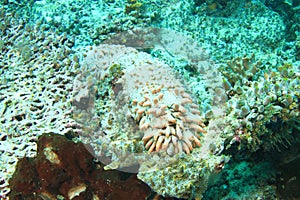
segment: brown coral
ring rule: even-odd
[[[10,181],[11,192],[9,195],[10,199],[57,199],[59,195],[64,199],[137,199],[144,199],[151,194],[151,190],[148,186],[137,179],[135,174],[127,174],[117,171],[105,171],[102,164],[93,162],[93,157],[82,143],[74,143],[63,136],[55,134],[45,134],[38,138],[38,152],[37,157],[33,158],[24,157],[18,162],[16,170]]]

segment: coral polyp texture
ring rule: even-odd
[[[129,101],[130,114],[138,125],[139,129],[144,133],[143,140],[146,148],[150,152],[166,151],[171,155],[184,151],[189,154],[192,150],[194,146],[200,146],[201,133],[205,133],[204,125],[200,116],[199,106],[194,103],[192,97],[187,92],[183,85],[170,68],[165,64],[154,62],[142,63],[138,66],[124,74],[124,76],[116,83],[122,85],[122,91],[119,95],[123,97],[125,101]]]
[[[294,136],[300,126],[299,121],[300,117],[299,110],[299,100],[300,82],[299,75],[291,64],[284,64],[276,69],[270,69],[266,66],[264,66],[252,56],[251,58],[246,57],[242,58],[237,58],[233,61],[229,62],[228,65],[220,68],[221,70],[225,67],[226,71],[225,78],[223,83],[229,97],[228,106],[228,114],[226,118],[234,131],[229,131],[229,126],[225,130],[228,138],[232,137],[232,142],[238,140],[247,145],[247,147],[253,151],[260,149],[269,150],[275,149],[279,151],[290,146],[294,140]],[[245,69],[243,73],[237,73],[241,68]]]
[[[135,122],[132,126],[139,129],[138,135],[142,134],[141,140],[148,152],[159,152],[163,151],[170,155],[183,152],[188,154],[197,146],[201,146],[201,135],[205,132],[198,105],[194,103],[195,101],[169,66],[155,59],[151,58],[148,54],[139,52],[134,49],[118,45],[101,45],[89,51],[86,60],[87,60],[83,65],[89,67],[96,64],[99,68],[98,70],[100,78],[104,79],[108,77],[105,70],[110,69],[110,65],[115,66],[120,65],[123,71],[119,79],[114,78],[116,82],[112,86],[113,98],[118,108],[124,107],[117,111],[117,115],[125,115]],[[105,52],[113,48],[115,52],[109,56],[106,56],[113,51]],[[99,77],[96,72],[95,77]],[[99,65],[102,60],[103,63]]]
[[[106,169],[134,170],[139,173],[138,177],[151,186],[153,190],[165,196],[188,197],[200,196],[207,186],[209,176],[218,164],[224,163],[226,157],[216,155],[222,148],[223,141],[220,132],[222,123],[212,124],[206,127],[196,99],[190,91],[187,82],[183,81],[170,66],[146,53],[140,52],[135,49],[121,45],[112,45],[105,44],[89,48],[82,63],[82,73],[77,77],[74,101],[74,118],[84,128],[80,138],[91,146],[96,157],[107,164]],[[161,189],[167,178],[169,180],[167,189]],[[192,194],[195,188],[197,188],[196,194]],[[106,157],[110,158],[108,163]],[[212,67],[207,64],[207,68]],[[138,169],[133,168],[138,165]],[[181,181],[178,177],[183,177]]]
[[[34,25],[26,22],[22,19],[13,18],[10,13],[1,9],[0,47],[0,138],[0,198],[5,199],[6,194],[10,191],[7,180],[11,177],[18,159],[24,156],[32,157],[36,155],[36,143],[37,137],[44,132],[50,132],[60,134],[66,134],[72,130],[72,127],[65,126],[74,121],[70,117],[70,96],[68,96],[72,91],[72,82],[79,65],[73,58],[74,51],[70,49],[74,44],[75,41],[65,35],[59,35],[45,25],[41,24]]]
[[[290,194],[293,188],[299,188],[297,173],[285,173],[299,169],[300,87],[300,54],[299,7],[295,1],[261,1],[237,0],[171,1],[117,0],[95,1],[79,0],[47,1],[25,1],[5,0],[0,3],[0,181],[0,199],[7,199],[14,189],[9,183],[18,160],[24,156],[23,164],[30,163],[31,158],[37,155],[37,138],[42,134],[62,134],[73,140],[84,142],[86,149],[102,163],[103,169],[114,169],[137,173],[137,177],[161,195],[192,199],[211,199],[259,199],[279,199],[278,192],[283,191],[282,198],[299,198],[299,193]],[[40,169],[41,174],[50,178],[39,181],[21,180],[20,185],[29,184],[25,191],[38,195],[41,190],[40,183],[53,186],[50,180],[57,182],[54,178],[64,176],[67,181],[55,188],[56,193],[71,191],[72,195],[64,194],[67,199],[81,198],[75,194],[91,191],[89,184],[102,174],[106,185],[114,185],[107,176],[95,169],[95,174],[88,173],[84,183],[71,181],[78,178],[78,174],[67,177],[64,169],[55,177],[52,172],[62,163],[82,161],[85,156],[92,162],[96,160],[86,152],[76,157],[75,144],[65,143],[71,147],[64,155],[62,149],[48,144],[42,154],[54,163]],[[275,192],[274,178],[263,176],[257,181],[257,172],[265,172],[267,166],[273,166],[272,174],[278,175],[277,192]],[[36,178],[33,165],[27,165],[19,171]],[[265,183],[269,184],[275,197],[259,193]],[[43,195],[38,198],[51,199],[60,199],[64,197]],[[103,198],[109,198],[106,194],[114,190],[108,187]],[[240,167],[242,173],[235,173],[234,166]],[[222,171],[220,178],[216,178],[215,173]],[[230,165],[226,165],[228,157],[232,157]],[[261,160],[267,161],[269,165],[261,165]],[[72,165],[68,172],[75,172]],[[210,194],[204,193],[208,186]],[[243,184],[248,179],[250,184]],[[21,191],[21,198],[26,198]],[[145,28],[152,26],[160,28]],[[31,190],[33,184],[36,190]]]

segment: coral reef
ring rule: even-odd
[[[265,161],[259,162],[249,162],[240,160],[234,162],[232,158],[231,161],[227,164],[219,175],[214,178],[211,185],[207,191],[204,195],[204,199],[210,200],[217,199],[241,199],[239,198],[248,199],[261,198],[276,199],[276,187],[275,183],[276,177],[276,172],[274,163],[269,162]]]
[[[130,107],[131,107],[130,111],[133,118],[138,125],[140,130],[144,132],[143,140],[145,145],[149,152],[157,152],[161,150],[165,150],[172,155],[183,151],[189,154],[192,150],[194,146],[201,146],[200,140],[201,138],[200,133],[205,133],[204,126],[200,116],[199,106],[194,103],[192,98],[186,91],[183,84],[178,80],[167,65],[160,64],[156,62],[151,63],[148,60],[146,64],[142,63],[131,71],[127,71],[124,75],[116,84],[121,84],[122,90],[119,95],[124,96],[125,100],[117,99],[122,103],[128,101],[128,97],[124,95],[129,95]]]
[[[213,16],[228,17],[238,6],[240,2],[238,1],[219,0],[194,0],[193,3],[195,7],[195,11],[196,13],[198,12],[205,11],[206,14],[210,16]]]
[[[169,28],[192,36],[204,49],[208,50],[213,59],[218,63],[237,57],[241,57],[245,54],[250,55],[255,52],[256,57],[265,57],[271,63],[281,63],[281,57],[289,57],[290,53],[286,49],[282,49],[286,27],[284,21],[278,14],[267,7],[260,1],[227,1],[225,6],[222,0],[210,1],[219,5],[211,14],[207,13],[208,5],[204,3],[196,6],[194,1],[178,1],[169,5],[163,6],[157,11],[158,8],[149,6],[149,10],[158,12],[157,20],[153,20],[152,24],[156,25],[163,28]],[[222,3],[224,7],[219,6]]]
[[[11,191],[9,195],[10,199],[54,199],[118,199],[133,199],[137,200],[142,199],[146,199],[151,193],[151,189],[145,184],[136,178],[135,174],[127,174],[117,171],[105,171],[102,164],[93,162],[94,158],[82,143],[75,143],[62,136],[55,134],[42,134],[37,141],[37,156],[33,158],[25,157],[19,160],[15,172],[10,180],[10,185]]]
[[[236,145],[230,149],[232,156],[230,160],[221,172],[211,180],[211,184],[203,195],[205,199],[241,199],[239,198],[250,199],[264,198],[269,199],[299,199],[299,180],[298,182],[299,173],[298,169],[300,165],[299,158],[299,131],[294,138],[293,145],[283,149],[279,153],[277,150],[265,151],[262,149],[250,154],[245,151],[238,150],[238,145]]]
[[[70,99],[72,91],[72,83],[79,66],[74,51],[70,49],[74,44],[74,40],[65,34],[60,35],[56,33],[46,25],[42,24],[32,24],[17,18],[2,8],[0,10],[1,16],[0,21],[1,25],[0,34],[1,38],[0,65],[0,149],[1,156],[0,161],[0,168],[1,186],[0,195],[3,196],[9,192],[8,181],[14,171],[14,168],[19,158],[26,156],[30,157],[36,155],[36,141],[41,132],[51,132],[59,134],[71,134],[72,127],[66,126],[74,121],[70,117],[70,109],[71,111]]]
[[[141,24],[150,23],[152,15],[142,12],[141,5],[144,3],[132,0],[127,3],[127,1],[119,0],[114,0],[112,1],[108,0],[96,2],[92,2],[84,0],[65,0],[60,2],[52,1],[27,1],[27,0],[20,3],[9,3],[8,7],[19,16],[21,16],[25,19],[34,23],[38,21],[47,24],[60,33],[66,33],[70,36],[76,37],[76,46],[83,46],[95,44],[98,44],[108,37],[107,36],[117,32],[131,29],[138,26],[136,24]]]
[[[136,0],[128,0],[126,5],[125,8],[125,12],[126,14],[131,13],[131,14],[135,13],[134,14],[138,13],[143,4],[140,2]]]
[[[222,116],[221,112],[215,115],[215,121],[211,119],[211,124],[205,128],[198,105],[192,102],[197,102],[189,91],[187,85],[175,73],[169,66],[147,54],[125,46],[105,44],[89,48],[82,65],[82,71],[78,77],[74,101],[74,118],[83,128],[81,139],[92,146],[95,156],[104,162],[103,155],[112,159],[107,163],[106,169],[137,170],[138,178],[150,185],[153,190],[165,196],[171,196],[183,198],[199,197],[206,188],[211,173],[215,173],[217,166],[223,166],[227,160],[226,156],[218,155],[222,148],[223,138],[219,137],[223,124],[218,121]],[[201,67],[212,68],[209,64],[203,67],[199,61]],[[91,96],[97,97],[93,103]],[[138,170],[133,166],[139,165]],[[218,74],[213,77],[217,78]]]
[[[261,62],[256,60],[254,54],[251,55],[253,56],[249,57],[236,58],[229,61],[225,64],[220,66],[219,69],[222,73],[225,78],[223,85],[227,90],[231,89],[235,84],[242,85],[246,84],[248,82],[253,81],[257,81],[259,77],[263,75],[263,66]]]
[[[5,200],[10,190],[8,181],[14,171],[17,160],[25,156],[36,157],[36,138],[43,133],[63,134],[74,140],[79,140],[78,133],[90,152],[106,165],[104,169],[116,169],[138,173],[138,177],[161,195],[189,198],[200,198],[207,187],[211,187],[208,191],[211,195],[204,193],[204,199],[219,193],[219,199],[267,196],[274,199],[277,188],[277,197],[299,198],[299,192],[292,189],[298,186],[299,151],[291,151],[299,145],[299,37],[299,1],[197,0],[173,1],[147,0],[105,0],[101,1],[71,0],[57,1],[5,0],[0,3],[0,178],[0,197]],[[85,51],[87,45],[97,45],[106,38],[119,39],[115,44],[123,44],[128,47],[107,46],[98,56],[90,56],[94,46]],[[278,175],[275,190],[272,176],[260,177],[259,181],[247,170],[263,173],[257,169],[271,164]],[[170,81],[155,80],[153,85],[142,82],[136,83],[137,88],[132,88],[131,81],[148,79],[147,74],[154,66],[160,66],[161,74],[156,74],[157,67],[150,74]],[[210,186],[209,183],[221,169],[228,178],[218,179],[219,183]],[[227,169],[222,170],[230,156],[240,156],[241,160],[229,164]],[[266,156],[257,161],[250,160],[263,150]],[[281,158],[267,164],[261,162],[272,156]],[[55,155],[48,149],[48,159],[56,163]],[[74,191],[83,194],[85,185],[79,185]],[[32,158],[22,159],[22,163],[32,164]],[[179,88],[176,93],[170,88],[173,83]],[[144,31],[144,37],[130,37]],[[119,32],[130,29],[121,38]],[[180,31],[180,35],[164,28]],[[35,177],[35,173],[29,170],[29,176]],[[161,28],[146,29],[150,25]],[[190,35],[192,39],[188,41],[184,35]],[[203,54],[202,47],[211,55]],[[72,105],[78,109],[72,113]],[[60,186],[67,192],[70,188]],[[243,184],[246,176],[248,184]],[[265,186],[267,181],[272,187]],[[239,169],[245,170],[242,175]],[[237,184],[226,184],[231,181]],[[144,27],[137,31],[136,27]],[[222,181],[226,183],[224,189]]]
[[[300,126],[299,121],[300,117],[299,112],[299,85],[300,81],[299,74],[295,73],[293,65],[287,64],[281,66],[276,70],[260,67],[258,62],[249,63],[250,58],[242,58],[238,61],[230,61],[224,73],[227,78],[223,82],[230,98],[228,102],[228,111],[227,120],[233,126],[233,131],[226,130],[228,138],[232,137],[231,143],[237,141],[248,144],[246,145],[254,151],[261,148],[268,150],[274,148],[279,150],[283,146],[288,147],[293,140],[293,132],[299,130]],[[238,73],[242,68],[244,72]],[[256,70],[262,70],[259,74]],[[256,76],[262,74],[262,76]]]

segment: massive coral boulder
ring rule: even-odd
[[[94,155],[107,165],[104,169],[115,169],[138,172],[138,178],[150,185],[152,189],[162,195],[186,198],[200,197],[207,186],[210,174],[222,168],[227,160],[225,156],[218,155],[223,148],[223,141],[221,137],[222,123],[218,118],[222,117],[221,101],[222,91],[221,80],[210,62],[199,61],[199,67],[194,56],[193,64],[197,70],[204,71],[201,85],[207,84],[207,90],[203,89],[201,95],[210,97],[211,105],[215,107],[212,112],[214,116],[208,126],[204,122],[204,115],[201,111],[201,103],[188,84],[177,72],[163,61],[153,57],[149,54],[124,45],[115,45],[104,44],[88,48],[82,64],[82,72],[78,77],[75,85],[74,108],[74,118],[82,127],[81,139],[92,147]],[[219,84],[215,84],[218,95],[207,94],[214,85],[213,79],[217,80]],[[206,71],[211,75],[211,79],[207,76]],[[220,102],[219,107],[215,106],[216,102]]]

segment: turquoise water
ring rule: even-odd
[[[300,125],[299,121],[300,71],[300,2],[296,0],[262,1],[212,0],[161,1],[157,0],[93,0],[33,1],[1,0],[0,5],[0,75],[0,195],[1,199],[82,199],[276,199],[299,199],[299,153]],[[73,143],[82,144],[88,152]],[[65,137],[56,139],[57,134]]]

